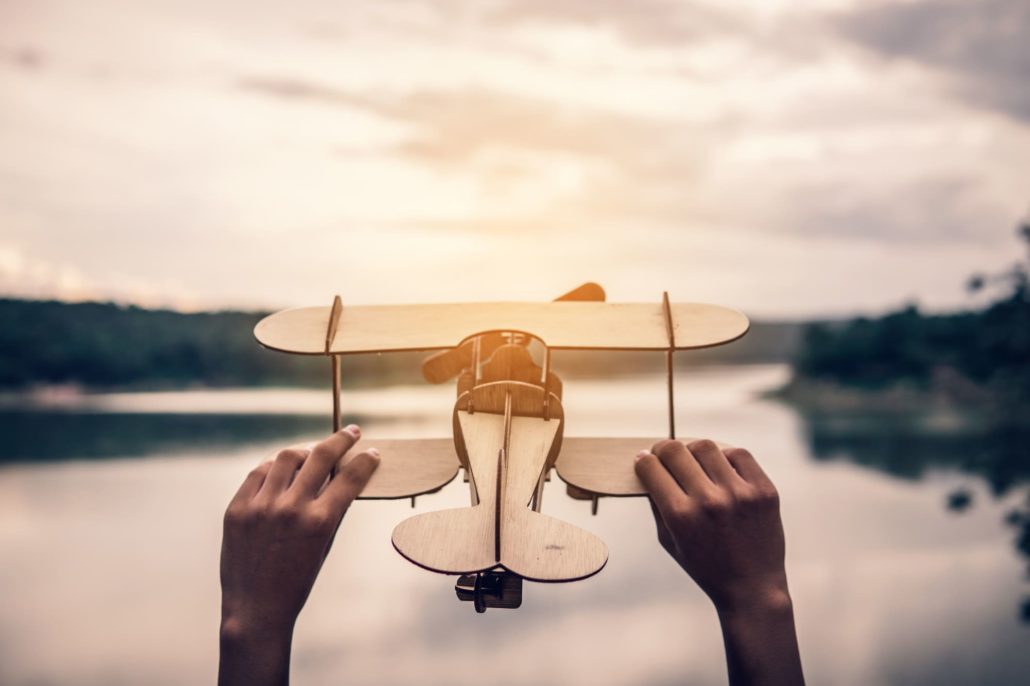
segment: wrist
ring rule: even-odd
[[[284,642],[288,644],[292,640],[293,624],[286,622],[261,621],[238,614],[223,612],[220,628],[220,639],[223,643],[242,644],[271,644]]]
[[[726,652],[730,683],[760,685],[769,684],[803,686],[804,680],[798,647],[792,601],[783,578],[781,582],[754,587],[735,596],[731,602],[716,604]]]
[[[275,627],[264,624],[247,623],[231,616],[223,616],[220,632],[219,686],[286,686],[289,681],[289,667],[292,639],[292,627]]]
[[[785,576],[758,583],[749,584],[733,589],[717,598],[712,598],[720,617],[731,618],[737,616],[760,617],[772,617],[793,614],[793,606],[787,585]]]

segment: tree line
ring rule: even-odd
[[[913,304],[879,318],[858,318],[845,322],[816,324],[807,327],[803,335],[795,366],[800,377],[873,390],[904,384],[918,389],[931,390],[943,377],[975,385],[1007,403],[1025,406],[1030,402],[1030,239],[1030,222],[1024,222],[1017,231],[1026,253],[1014,265],[995,273],[972,276],[966,285],[971,293],[988,292],[993,297],[983,309],[947,314],[925,315]]]
[[[185,313],[106,303],[79,303],[0,299],[0,388],[15,389],[45,385],[69,384],[92,388],[170,388],[190,386],[316,386],[328,384],[328,363],[323,357],[290,355],[261,348],[252,335],[255,324],[268,313],[235,311]],[[677,364],[714,364],[788,361],[795,352],[802,328],[801,323],[755,323],[746,338],[732,345],[678,355]],[[650,353],[583,353],[559,351],[555,354],[555,369],[569,377],[664,371],[664,357]],[[344,384],[421,383],[420,363],[425,355],[418,353],[347,356],[343,359]]]

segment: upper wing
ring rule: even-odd
[[[255,328],[255,336],[262,345],[280,351],[305,354],[350,353],[443,349],[456,346],[469,335],[489,331],[520,331],[534,334],[554,349],[634,350],[667,350],[670,346],[662,303],[557,302],[545,303],[508,303],[487,303],[365,306],[343,306],[335,334],[326,346],[331,307],[307,307],[281,311],[262,319]],[[694,303],[672,303],[670,309],[676,350],[707,347],[729,342],[743,336],[749,328],[748,318],[736,310],[713,305]]]

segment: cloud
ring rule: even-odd
[[[999,227],[1005,227],[1008,217],[985,199],[982,186],[974,176],[941,175],[909,181],[898,180],[889,184],[860,187],[841,180],[820,182],[794,189],[784,203],[783,225],[802,234],[814,235],[830,232],[836,235],[861,237],[879,241],[902,242],[921,242],[932,236],[939,241],[982,241],[986,231],[994,234]]]
[[[238,82],[241,88],[276,98],[366,109],[379,116],[399,121],[412,127],[417,133],[397,151],[429,162],[454,163],[466,161],[491,148],[504,148],[594,156],[615,152],[622,156],[644,144],[656,145],[680,128],[675,123],[565,105],[553,101],[476,87],[448,90],[421,90],[400,94],[374,94],[354,92],[301,79],[285,78],[247,77]]]
[[[96,298],[99,292],[95,285],[77,269],[71,266],[31,257],[15,247],[0,244],[0,293],[9,296],[36,298],[55,298],[72,301],[78,301]]]
[[[778,2],[521,0],[356,3],[343,22],[331,4],[265,11],[184,0],[173,15],[148,5],[124,7],[99,0],[94,8],[27,13],[23,21],[0,26],[0,87],[6,97],[0,137],[0,211],[5,241],[52,265],[69,265],[103,293],[195,291],[217,304],[322,302],[325,292],[344,292],[352,302],[409,301],[412,282],[429,284],[427,299],[460,299],[473,273],[482,298],[546,296],[572,278],[602,279],[617,299],[648,297],[659,278],[688,292],[753,309],[827,310],[891,304],[903,293],[945,302],[939,284],[1008,257],[1012,220],[1026,209],[1025,167],[1030,141],[1025,121],[970,106],[940,88],[942,83],[1020,100],[1023,93],[974,76],[975,69],[1015,74],[991,40],[974,41],[979,24],[1001,31],[987,15],[920,33],[922,3],[892,9],[837,0]],[[827,288],[891,259],[902,266],[912,254],[928,256],[920,272],[900,269],[842,297]],[[895,23],[919,34],[917,43],[894,37]],[[935,4],[955,17],[966,11],[954,0]],[[295,280],[267,279],[269,269],[300,274]],[[382,279],[386,263],[407,277]],[[1000,0],[973,4],[988,14]]]
[[[252,77],[239,81],[241,88],[282,100],[307,102],[361,109],[403,125],[411,133],[388,152],[414,163],[440,168],[449,173],[466,172],[481,180],[489,191],[536,194],[541,201],[528,203],[529,211],[497,217],[488,214],[451,220],[419,222],[419,226],[461,230],[490,228],[502,233],[518,233],[556,223],[596,226],[598,217],[680,219],[691,203],[684,199],[683,187],[698,180],[718,137],[711,134],[733,128],[731,123],[704,124],[657,117],[636,116],[475,87],[452,90],[424,90],[401,94],[357,93],[300,79]],[[530,188],[520,190],[519,184],[530,184]]]
[[[980,106],[997,110],[1023,121],[1030,121],[1030,89],[1026,86],[1030,70],[1030,3],[1025,0],[920,0],[916,2],[882,3],[842,15],[835,20],[839,30],[846,36],[886,58],[911,60],[949,73],[954,80],[954,89],[963,98]]]
[[[103,300],[153,307],[168,307],[186,311],[201,310],[206,304],[203,299],[175,284],[132,277],[110,270],[103,281],[91,277],[75,266],[60,262],[35,257],[16,247],[0,244],[0,297],[35,299],[56,299],[71,302]]]
[[[47,59],[43,52],[33,47],[29,46],[10,47],[0,46],[0,62],[25,71],[33,71],[41,69],[46,66]]]
[[[677,47],[689,42],[710,40],[729,34],[753,28],[745,16],[719,7],[692,2],[678,2],[671,0],[637,0],[631,3],[620,0],[575,0],[559,2],[550,2],[546,0],[514,0],[500,3],[487,17],[501,24],[563,24],[579,27],[603,27],[618,33],[625,41],[641,46]]]
[[[344,106],[364,106],[366,101],[344,90],[303,80],[283,77],[247,77],[239,80],[237,85],[244,90],[250,91],[272,97],[286,100],[313,101],[324,104]]]
[[[241,87],[278,99],[361,109],[400,124],[410,133],[384,154],[475,180],[485,201],[469,211],[443,217],[404,218],[387,226],[512,237],[563,233],[575,240],[606,235],[603,243],[622,246],[604,258],[623,259],[637,248],[625,245],[629,227],[640,233],[632,243],[652,250],[658,245],[697,249],[686,236],[722,231],[742,236],[757,233],[915,245],[931,236],[936,242],[969,245],[1008,238],[1012,205],[994,173],[967,163],[970,149],[988,157],[998,149],[995,143],[956,139],[957,121],[945,110],[915,129],[898,125],[914,115],[893,88],[884,86],[874,97],[859,89],[820,87],[816,97],[785,100],[787,120],[762,121],[751,114],[752,129],[742,128],[733,115],[707,122],[656,116],[640,116],[477,87],[390,93],[355,92],[303,79],[262,77],[240,80]],[[883,161],[900,153],[886,174]],[[810,117],[798,126],[799,112]]]

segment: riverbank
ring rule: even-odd
[[[1003,422],[1030,425],[1030,409],[987,385],[976,383],[951,370],[941,369],[925,385],[903,382],[874,387],[848,384],[808,377],[796,371],[785,385],[770,392],[765,396],[787,403],[805,415],[866,415],[893,416],[910,420],[930,421],[932,429],[962,426],[970,428]]]

